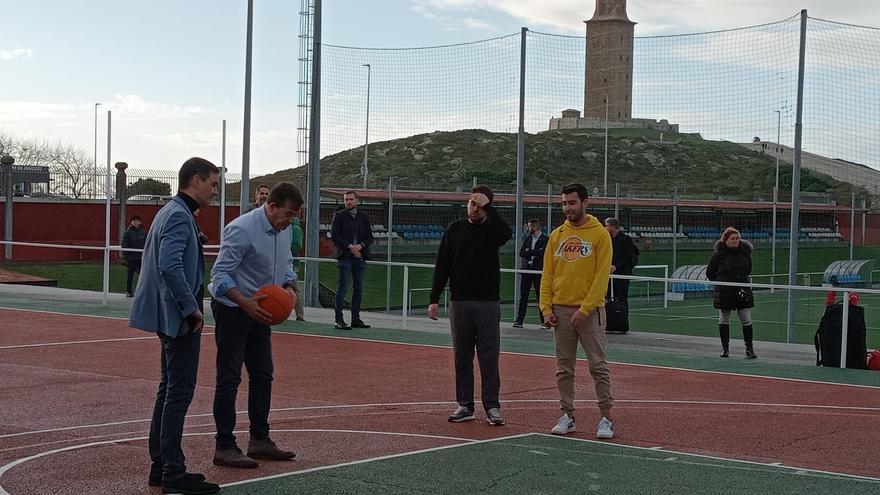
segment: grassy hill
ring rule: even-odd
[[[776,164],[772,156],[751,151],[733,142],[703,140],[699,135],[681,134],[663,135],[653,130],[631,129],[611,129],[608,140],[608,182],[610,195],[618,182],[622,196],[668,196],[672,186],[677,185],[681,196],[749,200],[771,198]],[[396,176],[398,187],[405,189],[454,190],[470,186],[473,177],[502,191],[515,191],[517,135],[472,129],[447,132],[434,132],[370,144],[370,187],[383,188],[390,176]],[[527,192],[544,193],[548,184],[558,185],[574,181],[601,188],[604,174],[604,130],[577,129],[526,134],[525,184]],[[362,182],[360,167],[363,157],[363,147],[358,147],[321,158],[321,186],[359,187]],[[807,170],[802,170],[801,189],[807,192],[832,192],[836,199],[848,203],[851,190],[856,187]],[[251,184],[284,180],[305,184],[305,166],[253,179]],[[780,187],[782,198],[790,187],[791,165],[783,162],[780,169]]]

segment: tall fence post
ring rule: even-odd
[[[615,183],[615,194],[614,213],[614,217],[620,220],[619,209],[620,211],[619,198],[619,183]]]
[[[552,188],[551,184],[547,184],[547,200],[546,223],[548,234],[553,230],[552,219]]]
[[[387,235],[387,251],[386,260],[389,264],[392,260],[392,246],[394,230],[393,227],[393,207],[394,177],[389,177],[388,188],[388,213],[387,220],[388,224],[386,229]],[[392,292],[391,288],[392,272],[392,268],[390,264],[386,266],[386,314],[390,313],[391,305],[391,296]]]
[[[108,302],[109,288],[109,260],[111,209],[111,197],[112,193],[111,182],[111,126],[112,118],[111,111],[107,111],[107,165],[105,181],[106,192],[105,217],[105,241],[103,261],[103,290],[102,302],[105,306]]]
[[[225,229],[225,217],[226,195],[226,176],[227,172],[226,163],[226,120],[222,119],[222,124],[221,161],[220,190],[219,204],[220,202],[219,221],[219,240],[222,242],[224,227]]]
[[[118,239],[121,244],[127,224],[126,220],[127,216],[127,177],[125,171],[129,165],[125,162],[118,162],[114,165],[117,170],[116,177],[116,198],[118,202],[118,217],[117,221],[118,231]]]
[[[848,329],[848,323],[850,306],[849,299],[850,291],[843,291],[842,310],[843,308],[842,317],[841,346],[840,357],[840,368],[847,368],[847,363]]]
[[[2,165],[4,180],[4,189],[5,203],[4,208],[5,212],[4,235],[5,242],[13,242],[13,206],[14,202],[13,183],[13,165],[15,161],[13,157],[5,154],[0,160],[0,165]],[[13,248],[12,244],[5,244],[4,258],[11,261],[13,257]]]
[[[513,237],[513,268],[516,269],[518,264],[517,248],[520,241],[520,236],[523,224],[524,180],[525,141],[524,118],[526,61],[526,50],[528,27],[521,27],[521,34],[520,72],[519,83],[519,120],[517,144],[517,163],[515,219],[516,224]],[[519,315],[521,274],[517,272],[514,278],[514,319]]]
[[[792,286],[796,285],[798,252],[799,229],[800,177],[801,168],[802,126],[806,39],[807,17],[807,10],[803,9],[801,13],[801,21],[797,97],[794,152],[794,159],[792,172],[790,236],[788,285]],[[795,340],[796,302],[796,292],[789,289],[788,299],[787,342],[792,344]]]
[[[855,232],[855,192],[852,192],[851,197],[851,208],[850,223],[849,256],[849,260],[853,260],[854,256]]]
[[[673,215],[672,228],[673,232],[672,245],[672,270],[674,271],[677,266],[677,244],[678,222],[678,199],[677,186],[673,186]]]
[[[321,68],[321,0],[314,0],[313,15],[312,65],[311,74],[312,80],[309,86],[311,91],[309,132],[307,185],[306,256],[312,258],[319,258],[320,178],[320,120]],[[308,262],[306,268],[305,301],[306,306],[318,306],[319,267],[317,262]]]

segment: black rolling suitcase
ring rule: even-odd
[[[628,309],[626,304],[618,300],[614,296],[614,284],[611,282],[611,297],[605,302],[606,320],[606,333],[616,333],[625,334],[629,332]]]

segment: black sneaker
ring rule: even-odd
[[[336,321],[334,325],[335,329],[346,330],[350,330],[353,328],[346,323],[347,322],[341,321]]]
[[[361,320],[357,319],[352,321],[351,328],[353,328],[366,329],[371,327],[370,325],[366,324]]]
[[[162,482],[162,494],[205,495],[213,494],[220,491],[220,486],[216,484],[207,482],[185,474],[183,477],[173,480]]]
[[[475,419],[474,412],[473,410],[463,406],[459,406],[452,414],[448,416],[448,422],[459,422],[470,421]]]
[[[148,485],[151,486],[162,486],[162,474],[160,470],[158,473],[151,471],[149,476]],[[187,476],[191,477],[200,481],[205,481],[206,477],[200,473],[186,473],[185,477]]]
[[[126,292],[124,297],[131,298],[135,295],[131,292]]]

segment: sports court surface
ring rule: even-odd
[[[504,335],[502,359],[502,405],[508,425],[489,427],[478,404],[478,421],[451,425],[445,417],[454,407],[452,353],[444,324],[412,319],[409,330],[375,329],[342,333],[331,329],[332,316],[312,309],[307,323],[288,322],[277,327],[273,342],[276,369],[271,420],[273,440],[299,453],[293,463],[263,461],[257,470],[235,470],[212,466],[214,345],[210,326],[203,337],[199,385],[188,417],[184,447],[190,470],[202,472],[229,494],[415,494],[491,493],[506,494],[606,493],[880,493],[880,374],[864,371],[827,369],[761,359],[750,361],[621,346],[610,340],[611,371],[614,382],[616,439],[594,441],[596,417],[593,388],[584,361],[578,364],[578,432],[564,439],[546,434],[559,416],[552,342],[546,336]],[[126,327],[127,301],[119,297],[106,306],[64,291],[0,289],[0,495],[113,493],[136,494],[160,493],[146,484],[148,461],[146,436],[157,381],[159,348],[156,337]],[[239,445],[247,442],[247,414],[239,413]],[[246,380],[239,395],[239,411],[246,411]]]

